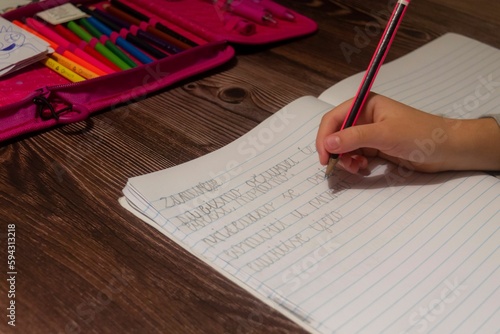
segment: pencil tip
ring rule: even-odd
[[[325,175],[325,180],[332,176],[334,168],[338,160],[337,158],[330,157],[326,170]]]

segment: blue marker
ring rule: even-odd
[[[144,38],[144,39],[166,51],[171,54],[176,54],[183,51],[183,50],[151,34],[141,30],[136,27],[131,29],[132,26],[133,25],[111,14],[100,10],[95,8],[94,13],[100,16],[96,16],[97,18],[101,17],[118,26],[118,27],[125,28],[132,32],[132,34],[140,38]]]
[[[152,59],[134,46],[123,38],[119,36],[116,39],[116,44],[121,47],[142,63],[147,64],[151,63],[155,60]],[[113,31],[105,25],[93,17],[88,17],[87,20],[89,23],[102,33],[111,38]]]

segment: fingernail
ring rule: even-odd
[[[339,148],[340,144],[340,138],[337,136],[330,136],[332,137],[328,137],[326,140],[327,149],[330,150],[334,150],[338,148]]]

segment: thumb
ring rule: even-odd
[[[353,151],[360,148],[371,148],[381,150],[383,142],[380,134],[381,132],[379,127],[372,123],[373,124],[367,124],[350,127],[332,134],[326,137],[324,145],[326,150],[331,153],[340,154]]]

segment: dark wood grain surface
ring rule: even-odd
[[[215,150],[235,140],[291,101],[303,95],[317,95],[340,80],[365,69],[378,42],[378,36],[361,41],[358,31],[383,27],[394,2],[387,0],[280,0],[283,4],[315,20],[320,28],[314,35],[263,47],[236,47],[237,55],[233,60],[217,68],[136,101],[95,114],[86,122],[64,126],[0,144],[0,277],[1,333],[300,333],[304,330],[240,288],[121,207],[117,201],[128,178],[177,165]],[[500,48],[500,1],[482,0],[414,0],[410,5],[387,60],[395,59],[447,32],[456,32]],[[7,252],[6,241],[8,224],[16,224],[16,328],[7,326]],[[341,42],[358,48],[349,57],[340,49]]]

